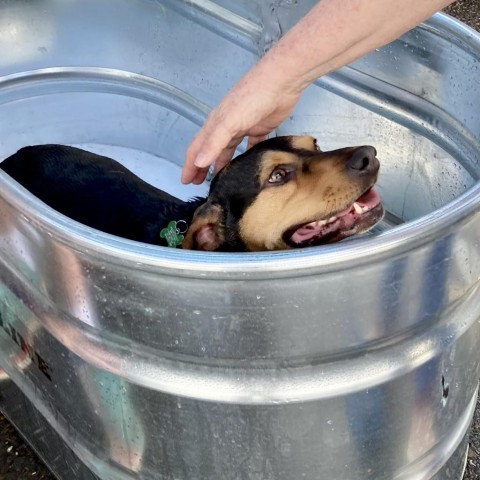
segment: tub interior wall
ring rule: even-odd
[[[445,74],[450,63],[477,68],[478,54],[435,37],[434,28],[413,32],[346,69],[340,74],[310,87],[291,116],[275,134],[313,134],[325,150],[351,145],[372,144],[377,148],[382,165],[379,189],[390,217],[383,228],[427,214],[461,194],[478,179],[472,165],[479,160],[472,151],[478,145],[479,119],[471,107],[471,96],[479,81],[477,76],[449,76]],[[269,8],[257,1],[179,2],[165,1],[161,3],[136,0],[120,0],[113,16],[104,2],[84,1],[80,10],[75,3],[44,0],[41,8],[32,8],[29,2],[1,3],[0,40],[3,54],[0,60],[0,75],[52,67],[100,67],[124,70],[156,78],[185,92],[208,108],[215,105],[232,84],[253,64],[268,43],[286,31],[314,3],[304,2],[294,9],[295,2],[268,2]],[[39,143],[61,143],[83,146],[118,159],[148,181],[183,198],[204,194],[208,186],[197,188],[180,186],[179,174],[186,147],[201,123],[201,118],[193,122],[167,105],[153,104],[149,100],[116,94],[91,86],[90,91],[55,93],[56,85],[52,83],[50,91],[36,92],[33,84],[20,93],[6,89],[0,93],[1,130],[0,159],[8,156],[22,146]],[[460,135],[453,139],[451,133],[422,127],[425,123],[435,125],[456,114]],[[82,25],[89,25],[89,42],[82,42]],[[393,93],[389,98],[392,107],[384,107],[384,95]],[[136,12],[136,22],[126,21],[132,9]],[[438,42],[427,52],[425,45],[433,38]],[[224,59],[234,59],[227,67]]]
[[[210,18],[211,14],[202,15],[196,4],[201,2],[130,0],[119,0],[113,13],[109,3],[86,0],[70,2],[60,2],[53,0],[42,0],[33,9],[30,2],[22,0],[13,4],[5,1],[0,2],[2,10],[0,43],[4,52],[0,61],[0,75],[49,67],[59,67],[98,66],[134,72],[163,80],[167,83],[178,86],[209,105],[214,105],[245,70],[252,65],[257,57],[255,43],[244,33],[233,32],[231,37],[225,38],[218,34],[232,29],[222,20],[216,20],[213,24],[202,22],[203,17]],[[233,68],[225,68],[225,59],[234,59]],[[88,24],[88,41],[84,41],[86,26]],[[132,12],[135,12],[135,21],[131,21]],[[203,2],[208,6],[211,2]]]
[[[183,199],[206,195],[208,184],[199,187],[182,185],[179,180],[186,147],[198,128],[196,124],[168,107],[137,98],[105,92],[69,92],[44,94],[0,104],[0,110],[4,119],[0,144],[0,158],[5,158],[23,146],[46,143],[70,144],[112,157],[124,164],[147,181]],[[398,221],[412,220],[428,213],[455,198],[476,181],[462,164],[433,142],[406,127],[326,91],[317,85],[308,90],[290,118],[277,129],[277,134],[310,134],[317,138],[323,151],[349,146],[368,144],[375,146],[382,165],[378,188],[387,211]]]

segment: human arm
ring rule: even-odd
[[[181,182],[198,184],[204,180],[208,167],[215,162],[217,171],[230,160],[235,149],[245,136],[249,136],[249,146],[262,140],[290,114],[304,89],[318,78],[355,60],[372,50],[390,42],[454,1],[452,0],[322,0],[285,35],[260,61],[239,80],[212,112],[188,148]]]

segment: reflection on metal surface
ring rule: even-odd
[[[373,234],[331,246],[286,252],[239,254],[174,251],[112,237],[79,224],[49,209],[1,172],[0,183],[0,366],[6,373],[1,381],[0,406],[37,448],[60,478],[275,480],[307,478],[456,480],[461,475],[479,375],[480,186],[478,93],[480,76],[471,74],[480,57],[480,38],[441,14],[394,43],[311,87],[278,133],[314,133],[323,149],[370,143],[378,149],[382,165],[379,187],[388,213],[385,221]],[[29,143],[61,143],[84,146],[119,159],[147,180],[183,197],[203,194],[206,186],[182,190],[179,174],[186,146],[209,110],[277,33],[286,31],[314,2],[272,1],[273,17],[255,0],[156,2],[141,0],[55,2],[44,0],[34,10],[26,0],[0,2],[0,32],[8,31],[8,22],[44,26],[24,33],[22,45],[36,56],[0,56],[0,159]],[[8,49],[13,37],[0,35],[0,50]],[[54,39],[47,52],[37,49]]]
[[[32,26],[27,20],[7,13],[2,20],[2,27],[0,30],[0,43],[2,46],[2,62],[9,62],[13,63],[30,61],[40,55],[47,55],[50,49],[56,41],[54,27],[54,23],[47,18],[40,24],[35,25],[37,36],[42,39],[41,44],[34,45],[29,43],[32,33]],[[30,48],[25,47],[29,44]]]

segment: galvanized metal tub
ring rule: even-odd
[[[325,148],[368,143],[377,146],[382,162],[380,189],[389,215],[373,235],[336,245],[299,251],[251,254],[206,254],[157,248],[115,238],[76,223],[47,208],[2,173],[0,179],[0,407],[56,473],[63,479],[348,479],[459,479],[462,474],[479,376],[480,256],[479,76],[480,40],[477,34],[442,14],[397,41],[311,87],[279,133],[311,133]],[[314,2],[152,1],[143,0],[38,2],[0,0],[0,159],[27,144],[56,142],[86,146],[119,159],[150,181],[184,198],[205,191],[180,188],[178,177],[185,147],[207,112],[267,45],[297,20]]]

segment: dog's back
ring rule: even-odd
[[[162,243],[158,236],[158,219],[164,217],[167,222],[172,208],[182,207],[185,203],[145,182],[120,164],[112,159],[73,147],[57,145],[41,145],[23,148],[0,164],[0,168],[45,203],[65,215],[86,225],[108,233],[130,239],[151,243]],[[153,222],[155,225],[152,231],[148,230]]]

